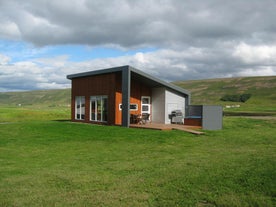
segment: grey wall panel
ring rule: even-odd
[[[126,69],[122,70],[122,126],[127,127],[129,127],[130,121],[129,104],[130,106],[130,95],[131,73],[129,68],[124,68]]]
[[[203,105],[202,114],[202,128],[208,130],[217,130],[222,129],[223,121],[223,110],[222,106],[213,106]]]
[[[165,123],[165,88],[153,88],[152,91],[152,117],[151,117],[153,122],[160,123]]]

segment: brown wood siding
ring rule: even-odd
[[[75,117],[75,97],[73,93],[73,80],[70,82],[72,82],[71,89],[71,121],[74,121]]]
[[[121,71],[116,73],[106,74],[94,76],[78,78],[73,79],[72,82],[71,113],[71,120],[73,121],[91,123],[99,123],[90,121],[90,96],[104,95],[108,95],[108,120],[107,124],[112,125],[122,125],[122,112],[119,108],[119,106],[122,102],[122,75]],[[129,112],[132,114],[141,114],[141,96],[151,96],[151,88],[136,80],[132,79],[131,82],[131,86],[130,103],[138,104],[138,110]],[[85,120],[75,120],[75,96],[85,96]]]
[[[202,119],[200,118],[185,118],[184,121],[184,125],[197,126],[202,126]]]
[[[105,74],[101,75],[88,77],[77,78],[72,80],[72,106],[71,110],[72,112],[71,117],[72,121],[78,121],[90,123],[90,100],[90,96],[105,95],[109,96],[108,97],[108,119],[107,124],[115,124],[115,112],[114,108],[115,100],[115,87],[114,89],[115,81],[115,74]],[[80,120],[75,120],[75,97],[78,96],[85,96],[85,119],[84,121]]]

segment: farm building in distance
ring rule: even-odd
[[[148,122],[165,124],[178,123],[182,124],[186,121],[184,117],[188,117],[190,113],[190,92],[186,90],[156,78],[145,73],[130,66],[117,67],[93,71],[69,75],[66,77],[72,81],[71,116],[72,121],[89,123],[113,125],[119,125],[129,127],[129,125],[141,122]],[[202,124],[201,114],[199,114],[200,124]],[[195,108],[191,108],[194,114]],[[203,113],[202,110],[198,112]]]

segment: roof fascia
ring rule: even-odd
[[[67,75],[67,79],[71,79],[71,80],[75,78],[79,78],[89,76],[104,74],[116,72],[119,72],[125,69],[129,68],[129,66],[127,65],[124,66],[116,67],[105,69],[103,69],[92,71],[80,73],[75,74]]]

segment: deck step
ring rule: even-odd
[[[177,130],[179,130],[187,132],[198,135],[203,135],[204,133],[205,132],[198,131],[191,129],[177,127],[173,127],[172,129]]]

